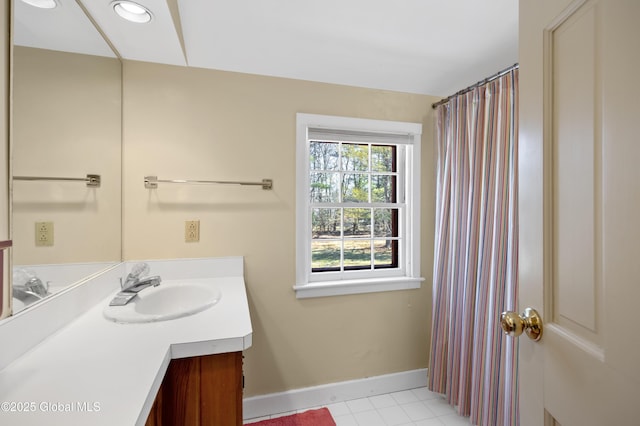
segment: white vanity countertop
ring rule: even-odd
[[[252,329],[244,280],[242,276],[210,278],[211,284],[218,286],[222,294],[221,300],[211,308],[193,315],[169,321],[139,324],[118,324],[103,318],[103,310],[110,300],[110,296],[36,347],[12,363],[0,372],[0,424],[15,425],[144,425],[170,359],[220,353],[241,351],[251,346]]]

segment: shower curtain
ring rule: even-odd
[[[473,424],[491,426],[518,425],[517,339],[503,336],[498,315],[504,310],[517,310],[517,232],[517,146],[518,124],[518,69],[513,69],[503,76],[451,99],[436,109],[437,157],[436,219],[433,282],[433,310],[428,389],[446,395],[447,400],[463,415],[468,416]]]

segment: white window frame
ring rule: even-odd
[[[297,298],[305,298],[421,288],[421,282],[425,279],[420,276],[420,203],[421,143],[422,125],[418,123],[366,119],[300,113],[296,114],[296,283],[293,287]],[[399,232],[402,243],[400,250],[397,268],[362,271],[324,272],[311,272],[311,238],[309,141],[307,132],[310,128],[338,131],[376,133],[374,134],[407,135],[407,143],[402,145],[404,167],[399,167],[398,172],[404,175],[404,191],[397,195],[404,200],[403,215]]]

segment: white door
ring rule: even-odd
[[[544,323],[542,339],[537,343],[524,336],[520,336],[519,357],[521,426],[556,425],[569,426],[640,425],[640,223],[640,0],[520,0],[520,7],[519,262],[520,311],[529,306],[539,311]]]

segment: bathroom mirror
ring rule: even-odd
[[[55,8],[39,8],[19,0],[13,0],[12,118],[11,143],[13,271],[14,313],[89,276],[121,260],[121,62],[75,0],[57,0]],[[100,185],[87,185],[87,175],[99,175]]]

